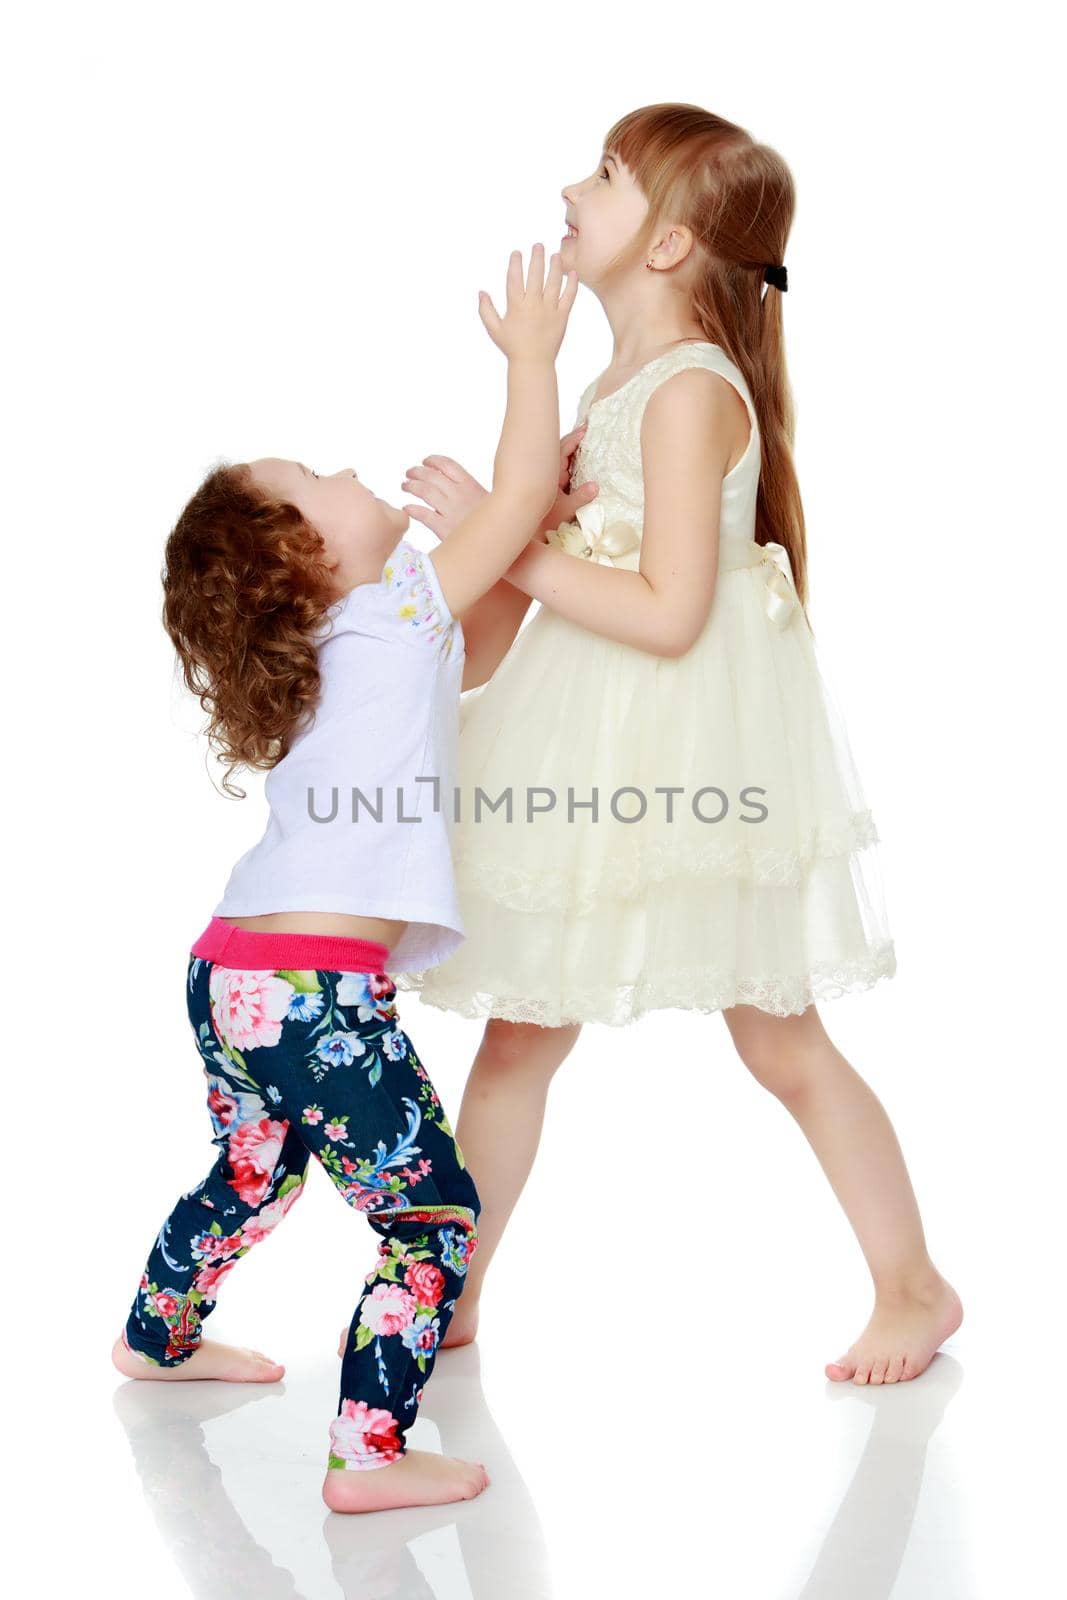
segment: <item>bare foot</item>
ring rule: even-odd
[[[279,1381],[284,1373],[284,1366],[272,1361],[259,1351],[204,1339],[191,1356],[176,1367],[155,1366],[130,1350],[120,1336],[112,1348],[113,1365],[127,1378],[159,1380],[216,1379],[231,1382],[269,1383]]]
[[[439,1348],[444,1349],[467,1344],[475,1339],[478,1323],[478,1304],[475,1299],[468,1305],[465,1299],[461,1299],[458,1305]],[[350,1325],[346,1324],[340,1332],[337,1353],[343,1360]]]
[[[328,1469],[321,1495],[330,1510],[347,1513],[362,1512],[416,1505],[441,1504],[476,1498],[490,1483],[484,1465],[409,1448],[399,1459],[384,1467],[367,1470]]]
[[[925,1370],[940,1345],[958,1329],[963,1319],[963,1308],[957,1293],[936,1271],[925,1285],[891,1295],[876,1294],[875,1308],[865,1330],[844,1356],[824,1367],[827,1377],[836,1382],[851,1380],[857,1385],[891,1383],[913,1379]]]

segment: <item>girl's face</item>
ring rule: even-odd
[[[560,191],[567,207],[566,220],[578,230],[576,236],[565,235],[561,243],[561,263],[564,272],[576,270],[580,280],[588,285],[597,281],[605,264],[628,245],[644,221],[649,203],[629,171],[615,155],[607,154],[588,177]]]
[[[369,569],[379,567],[410,523],[409,514],[376,497],[359,479],[354,469],[344,469],[331,475],[322,475],[299,462],[277,458],[265,458],[248,463],[254,482],[267,493],[293,504],[322,536],[330,562],[335,568],[339,586],[343,592],[371,578]]]

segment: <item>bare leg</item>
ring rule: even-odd
[[[549,1084],[579,1036],[581,1024],[550,1028],[489,1018],[465,1088],[455,1136],[477,1185],[482,1204],[479,1222],[479,1244],[442,1348],[468,1343],[476,1335],[479,1300],[487,1269],[533,1166],[541,1134]]]
[[[479,1243],[468,1270],[466,1282],[440,1349],[471,1343],[477,1332],[480,1296],[488,1264],[499,1243],[533,1165],[541,1135],[549,1083],[577,1040],[582,1024],[553,1028],[492,1018],[488,1020],[465,1089],[454,1134],[480,1195]],[[342,1353],[348,1329],[341,1329],[338,1352]]]
[[[533,1168],[544,1120],[545,1103],[555,1071],[568,1057],[583,1027],[580,1021],[565,1027],[540,1027],[534,1022],[507,1022],[500,1018],[489,1018],[462,1097],[455,1136],[482,1200],[482,1213],[478,1218],[478,1247],[467,1271],[467,1281],[439,1349],[470,1343],[478,1330],[478,1306],[487,1269]],[[337,1345],[341,1356],[348,1331],[344,1325]]]
[[[925,1369],[938,1347],[963,1321],[960,1299],[935,1267],[929,1255],[917,1203],[897,1137],[881,1102],[829,1039],[814,1004],[799,1016],[777,1017],[751,1006],[731,1006],[723,1014],[739,1053],[757,1080],[780,1100],[804,1132],[851,1223],[872,1275],[876,1302],[867,1328],[844,1355],[824,1369],[832,1380],[877,1383],[914,1379]]]

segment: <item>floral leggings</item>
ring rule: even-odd
[[[190,953],[187,971],[187,1009],[204,1067],[217,1161],[205,1179],[180,1199],[155,1239],[123,1336],[129,1349],[161,1367],[176,1367],[196,1349],[222,1283],[242,1255],[272,1232],[302,1192],[311,1153],[316,1156],[347,1202],[364,1214],[382,1242],[352,1319],[342,1364],[338,1415],[330,1429],[329,1467],[352,1469],[380,1468],[399,1458],[477,1243],[478,1194],[432,1084],[398,1021],[394,984],[384,971],[386,946],[348,937],[248,931],[214,917]]]

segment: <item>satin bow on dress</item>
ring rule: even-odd
[[[634,525],[620,519],[605,525],[605,514],[602,504],[597,500],[577,508],[576,522],[565,522],[547,534],[549,542],[567,553],[599,562],[607,561],[613,563],[640,548],[640,537]]]
[[[734,570],[743,567],[761,568],[765,586],[765,607],[768,617],[780,628],[785,628],[800,609],[800,602],[794,584],[788,552],[782,544],[772,541],[762,545],[744,536],[727,536],[719,539],[719,571]]]
[[[788,553],[782,544],[771,541],[763,545],[745,536],[728,535],[719,538],[719,572],[749,567],[761,567],[766,588],[765,607],[768,617],[780,628],[786,627],[800,607],[792,576]],[[594,501],[577,509],[575,522],[565,522],[547,534],[548,543],[566,553],[586,559],[614,564],[640,549],[640,536],[635,526],[623,519],[607,523],[600,502]]]

